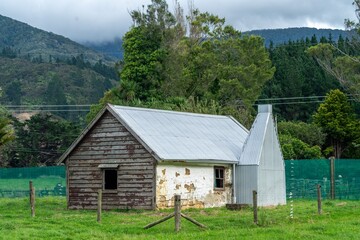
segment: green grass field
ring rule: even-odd
[[[169,214],[172,210],[154,211],[138,211],[134,210],[124,211],[103,211],[102,222],[97,224],[96,217],[96,211],[74,210],[66,210],[65,197],[45,197],[36,199],[36,217],[30,218],[29,199],[0,199],[0,239],[130,239],[218,239],[222,240],[235,239],[347,239],[360,239],[360,201],[323,201],[323,215],[317,215],[317,201],[294,201],[294,219],[289,218],[290,206],[280,206],[272,208],[259,208],[259,226],[253,224],[253,214],[250,208],[237,211],[228,210],[224,208],[204,209],[194,209],[182,210],[186,214],[209,227],[205,230],[201,229],[182,218],[182,230],[178,233],[174,233],[174,220],[171,219],[150,229],[144,230],[144,226]]]

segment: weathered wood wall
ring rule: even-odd
[[[124,209],[128,208],[143,209],[151,209],[155,208],[155,160],[152,156],[110,112],[105,113],[77,146],[69,156],[66,161],[68,172],[68,207],[71,209],[96,209],[97,205],[97,191],[103,187],[103,175],[102,170],[98,168],[99,164],[119,164],[118,173],[118,190],[103,190],[103,209]]]

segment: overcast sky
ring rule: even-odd
[[[129,15],[129,11],[140,8],[149,4],[151,0],[0,0],[0,14],[26,23],[32,26],[64,36],[79,42],[112,40],[116,37],[122,37],[131,25],[131,19]],[[334,28],[343,29],[343,23],[345,18],[355,19],[354,8],[351,0],[193,0],[195,6],[202,11],[206,11],[225,18],[227,23],[242,31],[261,29],[267,29],[297,27]],[[186,12],[188,0],[179,0]],[[173,10],[173,0],[168,0],[169,6]]]

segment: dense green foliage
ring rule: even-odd
[[[1,114],[0,119],[0,148],[4,146],[6,144],[14,139],[14,132],[13,128],[11,124],[11,120],[8,117]]]
[[[240,121],[249,127],[249,122],[252,105],[260,94],[263,86],[273,75],[275,69],[272,65],[262,39],[257,36],[244,36],[232,27],[225,25],[225,20],[209,13],[202,13],[195,9],[191,9],[190,14],[185,17],[182,8],[178,5],[174,14],[169,11],[166,2],[162,0],[154,0],[147,7],[146,11],[132,11],[131,13],[134,23],[133,27],[125,34],[123,41],[124,59],[121,71],[121,82],[119,88],[111,91],[100,102],[100,106],[94,107],[92,113],[89,118],[93,117],[97,109],[106,102],[119,103],[127,105],[148,106],[155,102],[162,106],[171,107],[173,102],[178,102],[174,110],[184,109],[197,113],[199,104],[202,108],[211,108],[201,112],[211,112],[215,102],[217,113],[233,113],[234,117],[240,116]],[[196,106],[190,110],[188,106]]]
[[[359,97],[360,93],[360,75],[359,71],[360,67],[360,50],[359,52],[360,47],[357,39],[354,39],[350,42],[345,42],[341,45],[335,46],[330,43],[322,43],[315,46],[310,47],[307,52],[317,60],[317,61],[323,68],[326,71],[337,79],[343,87],[353,94],[354,98],[360,99]]]
[[[309,124],[302,122],[279,122],[278,125],[279,138],[282,149],[284,159],[317,159],[322,158],[321,148],[324,144],[326,135],[322,132],[321,128],[313,124]]]
[[[33,116],[28,120],[21,122],[15,119],[13,123],[16,135],[16,139],[12,142],[4,146],[0,163],[0,166],[5,167],[16,167],[35,166],[54,165],[54,163],[57,159],[70,145],[78,135],[80,131],[80,127],[75,124],[55,117],[49,114],[38,114]]]
[[[82,69],[66,64],[44,63],[38,64],[22,59],[16,58],[12,59],[0,57],[0,84],[5,92],[1,98],[2,103],[13,104],[77,104],[83,104],[96,103],[104,92],[116,84],[115,80],[107,78],[93,71],[86,68]],[[54,99],[54,94],[59,96],[62,95],[60,99]]]
[[[114,66],[115,62],[112,58],[107,57],[70,40],[64,37],[43,31],[32,27],[28,25],[0,15],[0,83],[3,93],[0,99],[2,105],[75,105],[96,103],[103,95],[105,91],[117,85],[118,76],[117,71]],[[81,112],[67,112],[64,111],[56,113],[60,116],[74,120],[85,115]],[[67,110],[63,106],[61,110]]]
[[[326,37],[327,39],[330,35],[334,41],[338,40],[340,36],[344,37],[348,37],[351,35],[348,31],[337,29],[320,29],[304,27],[300,27],[296,28],[274,29],[253,30],[242,32],[246,35],[257,35],[263,37],[265,41],[265,45],[269,48],[270,43],[276,46],[278,45],[285,44],[289,41],[296,41],[301,39],[310,38],[315,35],[319,41],[321,37]],[[96,42],[86,42],[82,44],[86,46],[104,54],[110,55],[117,58],[119,60],[123,59],[123,55],[122,40],[119,38],[117,38],[112,41]]]
[[[346,41],[336,46],[331,43],[324,43],[311,47],[308,51],[328,73],[332,75],[341,83],[343,87],[349,91],[358,102],[360,102],[360,29],[360,17],[359,13],[360,9],[360,0],[354,0],[352,4],[356,7],[355,14],[356,12],[357,21],[353,21],[349,19],[345,19],[345,27],[353,33],[353,34],[349,45]]]
[[[332,146],[333,153],[336,158],[340,158],[344,150],[356,141],[360,139],[360,121],[356,119],[354,110],[351,106],[347,99],[346,95],[339,90],[332,90],[327,96],[324,103],[320,104],[320,106],[314,116],[314,122],[320,126],[327,135],[330,146]]]
[[[208,227],[207,229],[201,229],[182,218],[182,227],[179,233],[174,233],[174,221],[170,220],[147,230],[142,229],[145,225],[158,220],[169,214],[171,210],[153,211],[138,211],[134,210],[124,211],[103,211],[101,224],[96,222],[96,211],[84,211],[66,210],[66,198],[56,197],[48,197],[36,199],[36,218],[30,217],[29,199],[0,199],[0,230],[2,234],[0,239],[180,239],[287,239],[357,239],[360,234],[358,227],[360,223],[358,216],[360,212],[359,203],[355,201],[344,200],[338,201],[323,201],[323,214],[317,215],[317,205],[315,201],[294,201],[292,205],[294,210],[294,219],[289,218],[290,206],[276,206],[272,208],[260,208],[258,212],[260,223],[256,226],[253,222],[253,213],[251,208],[245,208],[240,211],[232,211],[224,208],[202,209],[194,209],[182,210],[185,214],[195,219]]]
[[[340,87],[338,81],[334,78],[326,73],[316,61],[306,53],[307,48],[318,43],[316,36],[313,36],[311,39],[299,40],[295,42],[290,41],[286,44],[280,45],[269,49],[272,62],[276,67],[276,71],[273,78],[266,84],[261,95],[260,99],[277,98],[286,98],[278,101],[270,101],[270,103],[275,103],[274,111],[278,116],[280,120],[285,120],[290,121],[297,120],[309,122],[312,115],[317,108],[319,103],[315,101],[322,100],[316,96],[323,96],[332,89],[336,89]],[[329,42],[329,39],[323,38],[322,42]],[[259,103],[265,103],[269,101],[259,101]],[[306,98],[314,96],[314,98]]]

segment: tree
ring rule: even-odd
[[[316,146],[316,145],[320,147],[324,144],[326,139],[326,135],[319,126],[313,123],[297,122],[279,122],[277,126],[279,134],[280,135],[289,135],[302,141],[310,146]]]
[[[271,99],[286,98],[286,100],[279,100],[281,104],[274,104],[274,112],[280,120],[293,121],[299,121],[310,122],[311,117],[319,105],[313,104],[282,104],[285,103],[304,101],[301,97],[319,96],[323,96],[331,90],[341,87],[337,80],[333,77],[326,73],[312,57],[306,54],[305,50],[313,44],[317,44],[317,37],[314,35],[312,39],[293,41],[279,45],[274,48],[270,49],[270,58],[276,69],[273,77],[270,81],[266,82],[261,94],[260,99]],[[267,101],[257,102],[262,103]],[[295,99],[288,99],[293,97]]]
[[[318,62],[327,72],[335,77],[342,85],[348,91],[353,94],[354,98],[360,101],[360,52],[360,42],[358,36],[353,36],[349,45],[351,46],[349,50],[345,49],[343,41],[338,47],[331,43],[322,43],[316,46],[311,47],[308,49],[308,53],[315,58]],[[356,8],[355,12],[358,19],[358,22],[353,21],[345,18],[345,25],[348,30],[354,30],[360,35],[360,0],[354,0],[353,4]]]
[[[209,13],[202,13],[192,7],[188,16],[184,17],[182,8],[178,4],[174,13],[170,13],[165,0],[152,0],[146,10],[130,12],[134,22],[132,27],[125,35],[123,43],[124,49],[124,58],[120,75],[121,79],[119,88],[109,91],[101,102],[121,102],[126,105],[133,105],[136,101],[148,106],[147,102],[164,102],[164,106],[175,99],[185,98],[187,102],[195,102],[212,109],[212,104],[207,104],[215,101],[219,106],[219,112],[228,112],[241,117],[240,122],[246,121],[251,118],[250,113],[252,109],[252,105],[258,97],[265,82],[271,78],[275,70],[269,59],[269,55],[265,48],[263,39],[257,36],[242,36],[240,32],[225,24],[225,19]]]
[[[150,5],[148,5],[146,12],[136,11],[131,11],[131,15],[134,25],[125,35],[123,40],[124,58],[122,68],[120,75],[121,80],[124,85],[130,84],[134,84],[134,97],[144,100],[158,96],[158,89],[163,79],[161,78],[162,64],[165,58],[166,52],[163,46],[167,36],[166,32],[174,25],[175,21],[174,16],[168,11],[168,6],[164,0],[152,0]],[[123,87],[123,91],[129,91],[129,90]]]
[[[21,103],[21,98],[22,94],[21,87],[21,82],[18,80],[14,80],[7,86],[5,90],[5,94],[10,102],[15,105],[20,105]]]
[[[318,159],[323,157],[321,152],[321,148],[319,146],[315,145],[316,146],[311,146],[301,140],[291,136],[291,135],[284,134],[279,136],[279,139],[284,159]]]
[[[322,132],[321,128],[314,124],[309,124],[302,122],[278,122],[278,128],[280,144],[282,148],[284,159],[318,159],[323,157],[321,150],[322,145],[325,141],[325,137],[326,135]]]
[[[339,90],[331,90],[327,95],[324,103],[320,104],[320,106],[314,116],[314,122],[321,127],[326,134],[327,134],[327,138],[332,147],[335,158],[339,159],[342,155],[343,151],[354,141],[359,137],[359,121],[356,119],[354,111],[347,99],[346,95]]]
[[[0,148],[9,142],[11,142],[14,138],[14,130],[12,125],[12,121],[10,119],[9,114],[5,108],[1,107],[0,108]],[[0,86],[0,98],[2,95],[2,89]]]
[[[4,116],[1,116],[0,119],[0,147],[13,140],[14,138],[14,131],[11,124],[11,120],[8,118]]]
[[[355,99],[360,100],[360,56],[351,56],[343,52],[337,47],[331,44],[327,43],[323,43],[316,46],[310,47],[307,52],[316,59],[320,66],[330,74],[335,77],[346,90],[353,94]],[[341,56],[337,51],[343,53]]]
[[[16,138],[12,144],[4,150],[2,159],[8,166],[15,167],[40,166],[49,165],[53,165],[57,159],[70,145],[80,132],[80,127],[77,125],[55,117],[49,114],[37,114],[24,122],[20,122],[15,119],[14,124]]]
[[[263,86],[273,75],[275,70],[269,58],[269,55],[264,46],[264,42],[262,38],[258,36],[253,36],[243,35],[231,26],[225,24],[225,19],[209,13],[201,13],[195,9],[187,17],[190,30],[190,34],[181,38],[177,38],[175,42],[169,46],[169,50],[170,54],[165,62],[171,64],[165,65],[165,70],[170,69],[174,70],[169,73],[164,86],[172,96],[178,95],[203,99],[210,99],[218,101],[223,105],[233,105],[234,107],[240,104],[244,105],[249,109],[259,96]],[[175,64],[170,59],[176,59]],[[171,90],[171,86],[177,87]]]
[[[63,105],[61,106],[68,105],[67,100],[64,92],[64,88],[62,83],[56,73],[50,72],[49,71],[48,76],[50,80],[48,83],[47,90],[44,96],[44,102],[45,102],[50,105]],[[65,112],[59,112],[58,115],[64,118],[68,117],[68,112],[64,111]],[[66,108],[61,108],[64,110],[68,109],[65,107]]]

